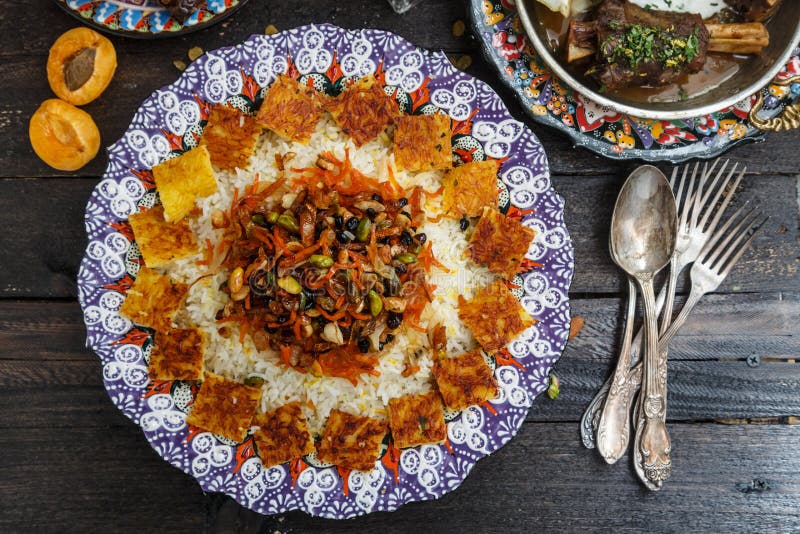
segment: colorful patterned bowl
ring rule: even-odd
[[[752,95],[743,95],[736,104],[703,115],[677,120],[654,119],[621,113],[608,106],[602,105],[572,89],[549,69],[530,44],[519,17],[515,0],[470,0],[473,26],[487,60],[496,67],[504,84],[512,90],[533,120],[562,132],[575,144],[609,159],[680,163],[697,158],[714,158],[735,147],[744,144],[764,140],[766,131],[777,131],[800,127],[800,48],[796,48],[786,63],[769,85]]]
[[[565,68],[562,59],[556,56],[548,45],[544,27],[537,22],[534,5],[538,0],[516,0],[521,22],[534,49],[550,70],[576,92],[602,106],[610,107],[621,113],[661,120],[678,120],[707,115],[718,110],[735,105],[743,95],[753,94],[769,83],[787,62],[800,40],[800,2],[783,2],[770,24],[770,44],[757,55],[750,56],[739,72],[712,90],[684,101],[672,102],[641,102],[601,93]]]
[[[56,3],[66,11],[86,24],[104,32],[136,38],[162,38],[180,35],[205,28],[223,20],[232,14],[247,2],[247,0],[208,0],[205,8],[197,10],[182,23],[171,17],[168,11],[155,0],[56,0]]]
[[[225,493],[256,512],[271,514],[300,509],[317,516],[345,518],[380,510],[394,510],[405,503],[436,498],[458,487],[478,460],[506,444],[519,430],[534,399],[547,388],[549,372],[566,344],[570,324],[568,294],[573,271],[573,248],[563,218],[563,200],[552,189],[545,150],[530,130],[510,116],[502,101],[489,86],[453,68],[445,54],[424,51],[392,33],[376,30],[351,31],[327,25],[306,26],[271,36],[255,35],[241,44],[209,52],[191,64],[176,82],[157,91],[140,106],[124,136],[108,149],[110,164],[86,206],[86,229],[89,241],[78,277],[79,298],[88,332],[87,343],[101,359],[104,383],[113,402],[142,429],[151,445],[166,461],[196,478],[205,491]],[[501,385],[499,398],[448,417],[448,445],[425,445],[400,451],[388,444],[371,472],[346,472],[320,465],[311,456],[265,469],[255,451],[251,436],[238,444],[186,424],[185,420],[197,387],[194,382],[149,382],[148,363],[153,331],[136,327],[118,311],[142,262],[127,217],[156,198],[148,169],[166,158],[194,147],[206,121],[210,105],[225,102],[250,111],[259,106],[266,86],[289,69],[333,95],[342,88],[342,81],[374,73],[407,113],[446,112],[454,120],[453,155],[462,161],[493,158],[501,161],[498,184],[502,208],[536,230],[536,237],[526,255],[529,271],[517,276],[515,295],[539,322],[492,358],[495,377]]]

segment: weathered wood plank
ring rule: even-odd
[[[49,180],[33,179],[0,180],[0,228],[5,229],[0,234],[0,249],[5,257],[0,264],[0,297],[76,297],[76,281],[78,268],[86,242],[83,220],[85,206],[95,182],[91,180],[62,179]]]
[[[294,4],[290,10],[279,3],[253,1],[242,7],[235,16],[207,29],[186,35],[154,40],[130,39],[114,35],[110,36],[120,56],[146,53],[168,55],[174,51],[185,54],[189,47],[198,45],[208,50],[232,44],[231,38],[241,40],[252,34],[262,34],[267,25],[272,24],[280,30],[290,29],[300,25],[329,23],[348,28],[384,28],[414,41],[418,46],[437,49],[458,50],[475,48],[469,38],[469,27],[465,36],[457,37],[452,34],[452,23],[460,19],[466,21],[466,3],[449,0],[429,0],[416,6],[407,16],[396,14],[385,1],[363,0],[350,0],[346,2],[332,2],[328,0],[305,0]],[[48,0],[15,0],[4,2],[6,20],[14,21],[16,33],[3,44],[9,45],[0,51],[0,56],[19,54],[46,55],[55,37],[80,23]],[[43,24],[47,24],[47,31],[42,31]]]
[[[0,432],[0,494],[3,498],[0,528],[3,532],[36,531],[132,532],[141,531],[199,532],[203,528],[205,508],[203,494],[196,482],[167,463],[154,453],[138,428],[129,423],[111,427],[85,427],[76,419],[72,428],[58,429],[43,427]],[[119,423],[125,423],[124,416],[116,414]]]
[[[800,314],[800,297],[796,294],[731,294],[708,296],[696,310],[692,319],[674,340],[670,366],[670,420],[703,420],[711,418],[739,418],[800,415],[800,365],[765,362],[751,368],[744,360],[754,354],[762,358],[790,358],[800,354],[800,325],[792,319]],[[76,419],[92,425],[107,425],[114,410],[102,385],[101,368],[96,356],[84,347],[84,329],[77,303],[0,302],[0,345],[4,347],[0,362],[0,404],[8,408],[0,414],[0,429],[22,426],[29,421],[38,421],[44,413],[53,425],[69,427]],[[562,382],[561,395],[556,402],[542,397],[534,405],[529,420],[542,421],[576,421],[613,366],[619,335],[618,317],[622,304],[618,299],[574,299],[573,312],[585,319],[584,330],[569,343],[555,370]]]
[[[58,178],[54,179],[0,179],[0,227],[12,229],[0,235],[0,246],[7,259],[0,263],[0,298],[35,298],[76,297],[75,280],[79,263],[85,248],[83,221],[84,206],[96,181],[89,179]],[[746,179],[741,200],[757,199],[771,218],[765,228],[719,290],[725,292],[800,290],[800,276],[798,272],[798,229],[800,225],[797,204],[797,184],[795,178],[784,176],[750,177]],[[617,293],[623,289],[623,276],[608,256],[607,235],[615,197],[623,176],[581,177],[556,176],[553,180],[556,188],[566,199],[565,218],[575,246],[576,270],[571,291],[576,294],[601,293]]]
[[[607,467],[595,454],[580,447],[575,424],[527,424],[505,448],[478,463],[461,487],[436,501],[408,505],[393,513],[377,513],[345,522],[316,519],[297,512],[267,518],[242,510],[226,497],[203,496],[193,480],[156,457],[134,425],[125,424],[109,433],[107,428],[33,429],[0,434],[0,492],[4,497],[4,513],[0,515],[0,529],[7,531],[22,525],[34,530],[129,531],[153,530],[197,532],[202,526],[204,508],[210,510],[207,519],[211,532],[336,532],[353,531],[399,533],[413,531],[423,524],[429,532],[475,531],[496,533],[528,531],[530,524],[547,531],[644,530],[658,532],[690,529],[704,531],[796,531],[800,526],[800,488],[796,474],[800,468],[794,449],[800,434],[800,428],[785,425],[729,426],[712,424],[672,425],[674,474],[660,494],[645,492],[626,463]],[[746,489],[756,480],[765,483],[768,489],[750,492]]]
[[[81,311],[77,301],[63,302],[59,301],[41,302],[0,301],[0,346],[3,350],[0,354],[0,359],[34,360],[41,359],[68,360],[96,360],[96,356],[85,348],[86,332]]]
[[[489,83],[499,92],[515,117],[529,125],[545,144],[553,173],[580,176],[628,172],[633,166],[596,157],[583,150],[574,150],[562,135],[532,121],[522,110],[514,94],[499,81],[499,74],[482,57],[470,32],[459,38],[452,35],[452,22],[466,19],[465,3],[438,0],[422,3],[406,16],[395,15],[386,4],[372,0],[333,3],[321,0],[298,3],[289,11],[269,2],[251,2],[233,18],[207,30],[175,39],[148,41],[112,37],[117,50],[119,64],[115,79],[101,98],[84,108],[92,114],[100,129],[104,145],[110,144],[120,137],[140,103],[156,89],[175,80],[180,74],[172,64],[175,59],[187,60],[185,56],[190,47],[199,45],[206,50],[238,43],[252,33],[261,33],[269,23],[283,30],[312,22],[330,22],[352,28],[365,27],[388,28],[425,48],[456,54],[469,53],[474,61],[468,72]],[[86,167],[73,173],[56,173],[35,157],[25,134],[29,118],[41,101],[52,96],[44,72],[47,50],[57,35],[77,24],[48,0],[39,0],[35,9],[26,2],[11,3],[13,13],[6,15],[8,20],[14,20],[22,35],[16,33],[3,44],[0,74],[15,90],[0,93],[0,123],[5,131],[19,133],[5,138],[0,150],[0,177],[71,175],[76,176],[100,176],[107,160],[103,153]],[[768,143],[744,147],[735,152],[735,159],[748,163],[752,171],[761,174],[797,173],[793,157],[800,135],[800,130],[771,135]],[[48,32],[39,31],[43,20],[48,21]]]
[[[797,180],[792,177],[772,177],[760,176],[745,178],[740,195],[733,204],[733,209],[746,199],[754,201],[771,217],[751,247],[731,272],[718,291],[770,291],[791,290],[798,287],[798,228],[800,224],[797,201]],[[614,204],[618,190],[624,180],[624,174],[614,177],[597,177],[585,178],[556,176],[553,180],[555,188],[565,199],[565,220],[575,247],[576,270],[571,289],[573,293],[591,293],[595,292],[618,293],[626,287],[623,274],[611,260],[608,251],[608,233]],[[772,279],[780,279],[780,283],[772,284]]]
[[[748,293],[750,294],[705,295],[671,343],[669,356],[671,360],[745,359],[750,356],[790,359],[800,356],[800,324],[796,319],[800,314],[800,296],[794,293]],[[573,316],[584,318],[584,326],[579,335],[570,341],[564,354],[565,359],[608,361],[610,354],[616,354],[622,333],[624,308],[628,305],[625,300],[599,298],[595,299],[575,299],[571,300]],[[684,299],[678,297],[675,310],[679,310]],[[637,317],[643,316],[640,309]]]

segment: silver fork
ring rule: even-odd
[[[739,165],[735,163],[726,176],[725,172],[730,162],[726,160],[714,178],[710,179],[718,164],[718,159],[709,168],[707,162],[698,178],[699,164],[695,164],[693,171],[689,174],[690,166],[685,166],[678,181],[678,167],[672,173],[671,184],[676,194],[679,211],[679,224],[675,253],[672,259],[668,283],[659,292],[657,306],[659,312],[666,306],[666,311],[663,315],[661,329],[662,334],[670,324],[674,299],[674,290],[678,276],[685,267],[693,262],[716,228],[723,213],[730,202],[744,174],[744,168],[729,187]],[[623,340],[615,373],[606,382],[590,404],[581,421],[582,443],[588,448],[594,448],[596,442],[599,451],[608,463],[613,464],[625,453],[629,439],[630,407],[639,384],[630,379],[629,368],[639,361],[642,336],[641,328],[631,343],[631,334],[633,326],[633,309],[635,305],[635,287],[631,288],[629,283],[629,306]],[[722,204],[718,204],[724,193]]]
[[[747,204],[736,211],[710,239],[706,245],[700,252],[690,271],[691,285],[690,294],[678,315],[659,339],[659,357],[666,359],[670,341],[685,322],[690,313],[704,295],[718,288],[747,249],[768,219],[753,208],[746,212]],[[659,471],[656,460],[650,451],[659,449],[643,443],[644,416],[641,398],[634,417],[636,432],[634,446],[634,467],[639,477],[650,490],[658,490],[669,476],[671,465],[667,457],[667,468]],[[641,379],[641,362],[630,371]],[[665,387],[667,377],[665,372],[659,379],[664,381],[661,387]],[[670,449],[668,444],[666,450],[668,454]]]

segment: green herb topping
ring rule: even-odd
[[[689,37],[682,36],[675,33],[673,28],[664,28],[635,24],[629,26],[605,39],[601,46],[601,52],[610,64],[620,63],[627,67],[636,70],[641,63],[657,61],[666,69],[678,69],[689,63],[698,55],[700,43],[698,36],[698,28],[695,28]],[[613,21],[610,25],[612,29],[621,29],[620,23]]]

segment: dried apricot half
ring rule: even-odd
[[[72,171],[82,167],[96,156],[100,145],[100,133],[91,116],[84,111],[68,103],[58,99],[49,99],[44,101],[31,118],[29,125],[29,135],[32,146],[37,155],[46,163],[57,170]]]
[[[81,27],[67,31],[59,37],[50,49],[47,65],[47,74],[49,83],[54,93],[60,98],[74,105],[84,105],[97,98],[106,88],[112,79],[117,66],[116,52],[110,40],[89,28]]]

